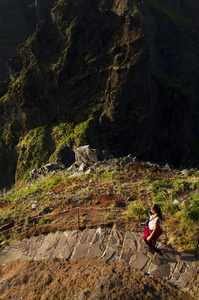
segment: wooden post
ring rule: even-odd
[[[136,231],[137,233],[138,229],[140,219],[141,209],[142,208],[140,208],[137,222]]]
[[[79,223],[80,225],[79,218],[79,207],[78,206],[77,211],[78,225],[78,231],[80,228]]]
[[[197,242],[196,250],[194,256],[195,258],[197,255],[199,243],[199,239]]]

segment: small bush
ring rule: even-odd
[[[167,201],[165,204],[163,209],[167,211],[171,214],[175,214],[176,212],[180,211],[180,208],[178,204],[175,204],[171,201]]]
[[[49,223],[49,219],[47,218],[41,218],[39,222],[39,226],[40,225]]]
[[[146,186],[150,185],[152,181],[150,180],[152,179],[148,179],[143,181],[143,185]]]
[[[199,201],[198,197],[199,195],[197,195],[194,199],[192,203],[192,206],[189,208],[188,215],[190,218],[191,219],[195,221],[198,221],[199,219]]]
[[[166,188],[160,188],[160,190],[159,190],[155,199],[155,203],[156,201],[158,205],[159,203],[164,201],[169,197],[168,190],[167,192]]]
[[[152,183],[152,189],[154,193],[156,193],[162,189],[166,188],[170,188],[172,187],[172,183],[171,183],[170,179],[164,179],[162,180],[157,180]]]
[[[184,191],[189,191],[190,189],[190,183],[188,181],[184,181],[180,183],[182,184],[179,185],[179,191],[186,192]]]
[[[114,219],[113,215],[107,214],[105,217],[105,219],[109,220],[113,220]]]
[[[85,180],[90,180],[88,179],[92,178],[92,174],[85,174],[81,177]]]
[[[142,220],[150,213],[150,209],[149,208],[144,206],[141,202],[136,202],[135,200],[132,204],[131,202],[130,204],[127,211],[127,218],[130,218],[134,216],[138,216],[141,209],[140,220]]]
[[[48,182],[47,183],[47,187],[50,187],[51,188],[61,183],[62,180],[61,177],[53,177],[55,178],[50,178],[52,179]]]

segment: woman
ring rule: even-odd
[[[144,234],[143,238],[147,245],[148,245],[148,249],[151,253],[154,250],[157,254],[163,256],[164,253],[163,250],[161,250],[155,247],[156,242],[159,237],[162,233],[162,230],[160,226],[161,222],[164,218],[160,208],[157,204],[153,204],[151,208],[151,211],[153,215],[150,217],[148,225],[146,226],[144,230]]]

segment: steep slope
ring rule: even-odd
[[[189,64],[195,50],[198,54],[198,41],[188,35],[191,20],[176,9],[170,4],[165,6],[165,1],[149,0],[145,2],[112,0],[113,1],[87,0],[83,1],[59,0],[51,12],[53,21],[40,23],[35,34],[19,46],[15,54],[8,63],[11,81],[7,93],[3,90],[0,104],[1,124],[1,160],[7,169],[7,151],[15,151],[15,164],[12,162],[12,173],[17,164],[18,155],[27,152],[27,146],[23,142],[23,150],[20,145],[15,148],[19,141],[23,137],[32,129],[48,125],[48,136],[51,141],[46,154],[39,158],[40,164],[48,161],[56,150],[59,143],[75,148],[86,141],[90,142],[93,146],[106,147],[115,154],[125,155],[131,152],[141,158],[156,161],[163,163],[169,162],[176,165],[185,163],[190,149],[189,145],[192,136],[195,90],[188,89],[192,80],[198,79],[194,64]],[[85,126],[86,121],[86,129],[79,140],[67,137],[68,130],[61,130],[72,124],[73,128],[79,124],[80,128]],[[34,166],[31,162],[33,153],[42,153],[33,141],[33,146],[26,157],[29,162],[23,170],[23,175],[25,171]],[[57,136],[53,133],[56,126],[62,133]],[[190,72],[183,77],[184,71],[190,65]],[[184,46],[183,51],[179,52],[181,39]],[[177,67],[177,60],[181,62],[185,55],[182,66]],[[187,46],[187,40],[192,40],[193,46]]]
[[[133,299],[137,300],[141,299],[184,300],[188,299],[193,300],[195,299],[183,292],[177,290],[163,281],[155,278],[151,276],[147,277],[145,273],[131,268],[114,263],[108,264],[102,261],[98,262],[85,260],[68,261],[59,259],[49,259],[42,262],[31,261],[23,263],[14,263],[2,268],[2,279],[0,295],[2,300],[7,299],[11,296],[14,300],[23,299],[29,300],[38,299],[60,300],[61,299],[91,299],[112,300]]]

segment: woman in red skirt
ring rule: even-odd
[[[161,250],[155,247],[156,243],[157,240],[162,233],[162,230],[160,226],[161,222],[164,218],[160,208],[157,204],[153,204],[151,208],[151,211],[153,215],[150,218],[148,224],[145,228],[144,230],[144,234],[143,238],[147,245],[148,245],[148,249],[150,252],[154,251],[159,255],[163,256],[164,253],[163,250]]]

